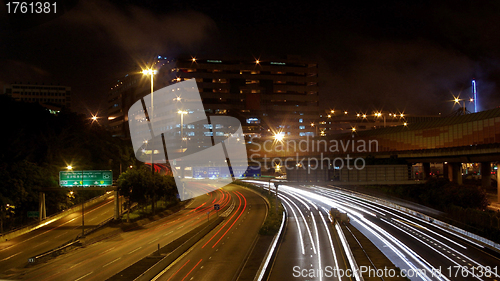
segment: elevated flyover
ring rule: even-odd
[[[311,172],[313,167],[319,167],[312,173],[316,173],[315,178],[328,181],[332,173],[324,170],[335,170],[342,158],[344,166],[350,163],[353,169],[356,158],[364,158],[368,164],[369,159],[381,163],[385,158],[387,163],[409,164],[416,163],[422,163],[425,178],[430,175],[430,163],[443,163],[443,172],[450,180],[462,183],[462,163],[481,163],[481,175],[491,175],[491,164],[496,165],[500,159],[500,107],[492,110],[458,116],[441,118],[430,121],[358,132],[354,130],[328,139],[322,138],[285,139],[281,142],[268,140],[249,147],[249,156],[251,161],[269,167],[276,167],[276,162],[287,169],[287,174],[292,175],[301,169]],[[489,176],[483,177],[483,186],[491,185]]]

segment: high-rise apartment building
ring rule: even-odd
[[[294,137],[314,135],[314,131],[307,124],[317,119],[319,111],[318,80],[318,68],[317,63],[303,60],[298,57],[289,56],[285,59],[264,60],[227,58],[179,56],[175,59],[167,59],[163,57],[158,57],[156,67],[158,74],[154,76],[154,88],[157,89],[189,79],[195,79],[202,99],[205,111],[209,115],[227,115],[237,117],[242,123],[244,132],[247,136],[264,137],[280,133]],[[108,118],[110,129],[118,136],[128,137],[127,112],[131,104],[149,93],[149,79],[138,73],[120,79],[111,89],[108,98],[109,103]]]
[[[289,56],[285,59],[260,60],[256,59],[226,59],[202,57],[180,57],[165,64],[160,71],[159,79],[163,82],[164,86],[188,79],[196,79],[202,100],[208,114],[232,115],[239,118],[243,125],[244,132],[248,135],[259,136],[274,134],[278,132],[295,137],[313,134],[312,130],[307,131],[300,128],[311,120],[315,120],[319,111],[318,80],[318,70],[317,63],[302,60],[298,57]]]

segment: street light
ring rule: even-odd
[[[284,138],[284,133],[282,132],[277,132],[279,133],[275,133],[274,138],[277,141],[282,142]]]
[[[465,115],[466,113],[465,100],[459,99],[459,95],[458,97],[454,97],[454,104],[458,104],[460,107],[460,101],[463,101],[463,114]]]
[[[183,118],[184,114],[189,114],[187,113],[189,112],[180,110],[176,113],[181,114],[181,153],[183,146],[182,148],[184,138],[183,131]]]
[[[153,91],[154,93],[154,75],[157,74],[157,70],[150,69],[146,69],[142,71],[143,75],[148,75],[150,76],[151,86],[151,114],[149,114],[149,119],[151,122],[151,120],[154,115],[154,96]],[[152,139],[153,145],[152,143],[151,156],[151,168],[152,174],[154,171],[154,144],[154,140]]]
[[[383,116],[384,128],[386,127],[386,116],[380,112],[379,112],[375,113],[376,118],[377,117],[379,117]]]
[[[151,86],[151,92],[150,97],[151,95],[151,113],[147,115],[149,115],[149,122],[150,120],[150,123],[154,116],[154,75],[157,74],[157,70],[155,70],[150,68],[149,69],[145,69],[142,73],[147,76],[148,75],[150,76]],[[155,138],[151,139],[151,171],[152,175],[154,175],[154,156],[155,148],[154,143],[154,139]],[[155,213],[155,207],[154,209],[155,203],[155,193],[153,193],[153,199],[152,206],[153,216]],[[154,181],[154,177],[153,176],[153,181]]]
[[[81,197],[82,203],[82,235],[82,239],[84,236],[84,226],[85,228],[84,221],[84,201],[83,197]],[[83,189],[83,168],[81,171],[81,181],[82,191]],[[68,164],[67,169],[71,171],[73,170],[73,167],[70,165],[69,166]]]
[[[318,136],[317,135],[317,131],[318,129],[317,125],[315,129],[315,133],[314,137]],[[311,123],[311,127],[315,127],[315,124],[313,123]]]

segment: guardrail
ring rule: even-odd
[[[275,250],[278,243],[280,241],[283,239],[283,234],[284,234],[283,230],[287,220],[285,219],[287,218],[286,213],[286,208],[283,214],[282,223],[278,232],[274,237],[272,241],[271,246],[268,250],[262,263],[258,270],[255,279],[254,277],[254,281],[259,281],[263,280],[264,277],[269,275],[270,271],[270,267],[268,266],[271,260],[275,258],[277,253]]]
[[[70,214],[81,210],[81,204],[78,205],[47,217],[44,221],[38,222],[16,229],[10,231],[0,235],[0,243],[14,238],[47,225],[65,216]],[[107,199],[109,197],[114,195],[112,194],[105,194],[95,198],[88,201],[84,203],[84,207],[87,207],[96,203],[101,202]]]
[[[370,201],[384,205],[405,212],[423,220],[427,221],[428,223],[432,223],[440,226],[453,232],[449,232],[456,235],[460,234],[470,238],[486,245],[499,252],[500,252],[500,244],[485,238],[473,233],[467,231],[434,218],[418,212],[399,205],[386,200],[358,192],[334,186],[334,188],[344,191],[344,192],[353,194],[354,192],[357,196],[362,197]],[[464,239],[466,237],[461,237]]]
[[[360,273],[360,270],[349,245],[345,236],[338,222],[336,220],[335,222],[335,227],[337,234],[339,237],[345,253],[349,262],[350,263],[353,274],[356,280],[360,281],[364,281],[364,279]]]
[[[54,249],[36,256],[29,258],[28,261],[31,265],[35,263],[40,262],[50,257],[54,257],[59,255],[64,251],[72,247],[80,246],[81,245],[79,240],[74,240],[76,241],[71,241],[65,244]]]

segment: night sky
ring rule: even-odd
[[[117,79],[138,69],[157,54],[172,57],[178,54],[204,55],[231,55],[269,59],[291,54],[318,62],[320,66],[320,93],[321,105],[326,108],[370,113],[374,110],[403,111],[412,114],[449,114],[453,109],[453,95],[468,99],[471,95],[471,78],[477,78],[480,110],[491,109],[500,105],[500,1],[328,1],[324,3],[309,1],[163,1],[80,1],[76,0],[58,1],[58,14],[35,16],[6,13],[6,0],[0,0],[0,85],[2,92],[4,83],[23,82],[53,83],[73,87],[73,110],[87,114],[105,110],[107,92]]]

